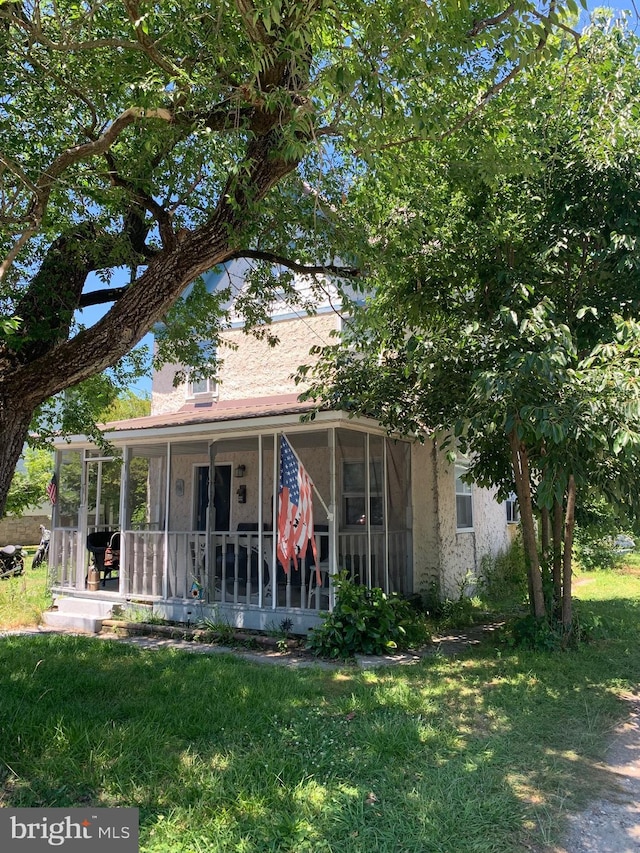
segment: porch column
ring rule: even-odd
[[[127,538],[123,533],[130,528],[130,521],[126,514],[128,502],[127,501],[129,477],[129,469],[131,457],[131,448],[125,445],[122,454],[120,496],[119,512],[120,524],[120,558],[118,576],[118,588],[120,594],[126,594],[129,579],[127,561]]]
[[[164,538],[163,560],[162,598],[166,601],[168,597],[169,584],[168,580],[169,562],[169,525],[170,511],[171,457],[171,442],[168,440],[166,451],[167,455],[166,460],[165,501],[165,510],[164,529],[163,540]]]
[[[336,427],[331,427],[329,431],[328,440],[330,455],[330,512],[328,520],[329,534],[329,611],[334,610],[335,600],[335,592],[333,584],[333,576],[337,573],[338,539],[337,484],[336,445]]]

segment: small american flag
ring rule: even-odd
[[[294,560],[297,568],[299,563],[299,558],[309,541],[311,542],[318,583],[320,583],[320,577],[314,532],[312,494],[313,484],[309,476],[293,451],[286,438],[282,435],[280,449],[280,470],[277,553],[282,566],[288,573],[290,560]]]
[[[47,485],[46,490],[51,504],[54,505],[57,500],[57,477],[54,471],[52,475],[51,479]]]

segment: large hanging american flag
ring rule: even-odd
[[[280,446],[280,469],[277,552],[280,562],[288,573],[290,560],[294,560],[297,569],[300,557],[304,555],[308,543],[311,542],[315,565],[317,582],[321,583],[314,532],[312,494],[313,484],[309,476],[283,435]]]

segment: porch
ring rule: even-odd
[[[359,583],[402,593],[412,592],[412,557],[410,511],[410,455],[408,443],[392,441],[368,424],[353,428],[336,423],[337,413],[330,413],[334,419],[319,429],[288,418],[261,430],[258,418],[251,423],[253,434],[247,434],[248,424],[211,423],[171,430],[169,436],[142,424],[108,434],[114,450],[107,456],[82,439],[57,451],[59,499],[55,507],[50,555],[55,572],[53,593],[118,603],[145,602],[166,619],[191,623],[207,618],[245,628],[264,629],[287,622],[293,631],[304,632],[334,605],[330,576],[343,568]],[[284,432],[314,484],[314,536],[319,565],[316,569],[311,546],[286,568],[278,561],[273,520],[278,514],[279,438]],[[89,553],[86,536],[101,529],[120,532],[119,571],[113,578],[101,579],[98,589],[88,590]]]

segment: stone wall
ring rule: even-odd
[[[50,529],[51,525],[51,520],[50,516],[44,515],[27,515],[20,517],[8,516],[0,520],[0,546],[9,545],[37,545],[40,541],[41,537],[40,524]]]

